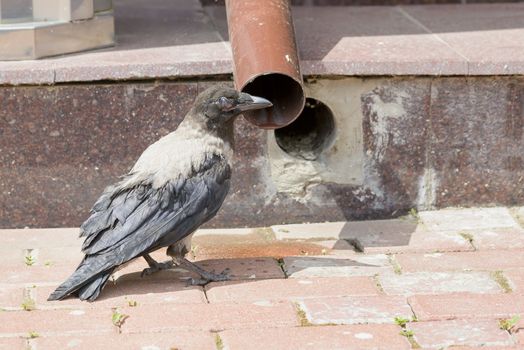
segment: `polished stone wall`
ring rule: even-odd
[[[268,132],[257,129],[242,119],[236,125],[237,148],[232,190],[222,210],[208,226],[259,226],[280,223],[329,221],[397,216],[414,207],[421,209],[451,206],[524,205],[524,139],[524,77],[497,77],[384,78],[349,79],[341,87],[349,100],[347,118],[355,118],[361,125],[362,178],[358,181],[321,181],[308,183],[302,194],[287,194],[273,177]],[[0,228],[77,226],[87,217],[89,209],[105,186],[115,181],[128,170],[147,145],[176,128],[199,91],[213,82],[158,82],[0,87]],[[316,82],[310,79],[308,85],[310,92]]]

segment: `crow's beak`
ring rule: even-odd
[[[247,94],[248,93],[241,93],[239,100],[239,103],[234,108],[240,112],[251,110],[267,108],[273,105],[270,101],[264,98]]]

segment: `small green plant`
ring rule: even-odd
[[[408,338],[412,338],[414,336],[414,332],[411,330],[403,329],[400,333],[400,335],[404,336]]]
[[[36,258],[31,255],[26,255],[25,258],[25,263],[27,266],[31,266],[35,264],[36,262]]]
[[[32,299],[26,299],[22,302],[21,307],[26,311],[31,311],[35,309],[36,308],[35,301]]]
[[[224,348],[223,340],[222,339],[218,333],[216,333],[215,336],[215,341],[216,349],[219,350],[223,350]]]
[[[29,331],[28,334],[27,338],[30,339],[38,338],[39,337],[39,333],[38,333],[34,331]]]
[[[405,326],[409,321],[409,319],[404,318],[400,316],[398,316],[394,318],[394,322],[401,327],[404,328]]]
[[[130,300],[132,299],[128,300],[127,299],[128,306],[132,307],[136,307],[138,304],[136,300]]]
[[[499,325],[500,329],[504,330],[509,331],[519,322],[521,318],[520,315],[516,315],[509,319],[503,319],[499,321]]]
[[[196,258],[197,256],[197,251],[199,251],[200,247],[197,245],[192,245],[191,248],[190,253],[193,258]]]
[[[385,293],[382,285],[379,278],[379,274],[376,274],[372,276],[373,280],[374,281],[377,288],[381,293]]]
[[[119,309],[113,309],[112,317],[112,321],[113,325],[114,325],[120,329],[122,325],[123,325],[125,321],[129,316],[125,314],[120,313],[118,310]]]
[[[407,339],[411,345],[412,349],[416,349],[420,348],[420,346],[416,341],[414,338],[414,331],[406,328],[407,325],[410,321],[410,320],[401,316],[398,316],[394,318],[395,325],[396,324],[402,328],[400,333],[399,334],[407,338]],[[417,316],[413,316],[410,322],[416,322],[418,321],[416,317]]]
[[[467,241],[473,246],[474,238],[472,234],[467,232],[459,232],[459,235]]]
[[[418,212],[416,208],[411,208],[408,213],[409,213],[410,216],[418,222],[420,219],[419,213]]]
[[[51,260],[47,260],[44,262],[44,266],[48,267],[52,266],[53,262]]]

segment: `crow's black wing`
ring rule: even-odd
[[[82,300],[95,300],[114,269],[125,262],[158,248],[172,244],[185,237],[216,214],[229,190],[230,168],[225,159],[218,155],[210,155],[189,177],[171,181],[161,188],[153,188],[150,183],[145,182],[133,188],[115,191],[107,191],[94,206],[92,215],[82,226],[81,235],[87,237],[82,248],[86,256],[74,273],[51,294],[48,300],[57,300],[77,292]]]
[[[81,235],[86,237],[83,247],[83,252],[87,255],[103,254],[115,251],[119,258],[113,264],[119,264],[154,249],[172,244],[188,235],[216,214],[229,190],[230,168],[223,156],[215,155],[210,155],[199,168],[194,170],[191,176],[170,181],[160,188],[153,188],[150,183],[143,183],[133,188],[119,191],[112,195],[106,192],[94,206],[92,215],[81,227]]]

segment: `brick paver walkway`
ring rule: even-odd
[[[523,209],[489,208],[425,212],[394,220],[278,226],[264,229],[202,230],[194,240],[193,258],[207,269],[219,271],[227,267],[231,269],[232,281],[210,284],[205,287],[186,287],[187,273],[181,270],[165,271],[146,278],[139,277],[146,261],[135,261],[117,273],[98,301],[91,304],[70,299],[60,302],[46,302],[47,295],[72,272],[81,257],[75,229],[1,230],[0,235],[0,349],[287,349],[367,349],[454,348],[524,349],[524,322],[516,320],[524,314],[524,229],[519,222]],[[163,259],[163,252],[156,252],[155,257]]]

